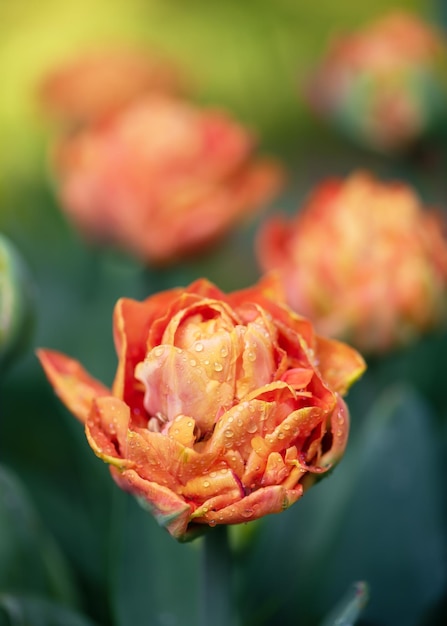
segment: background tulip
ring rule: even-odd
[[[389,152],[405,149],[438,124],[439,120],[444,114],[447,98],[447,87],[443,69],[445,65],[447,48],[441,32],[415,15],[402,11],[395,11],[354,32],[333,38],[324,57],[309,80],[307,93],[309,102],[314,111],[331,122],[340,130],[366,146],[382,152]]]
[[[43,110],[50,119],[56,119],[68,127],[76,127],[99,120],[117,111],[146,94],[156,93],[178,95],[186,89],[185,80],[176,64],[155,53],[146,52],[142,49],[127,48],[123,46],[111,46],[84,52],[59,64],[48,72],[42,81],[39,90]]]
[[[446,313],[447,279],[447,246],[441,216],[424,208],[421,200],[409,186],[402,183],[384,183],[365,173],[357,172],[344,179],[330,179],[318,185],[292,221],[278,217],[265,222],[260,230],[257,245],[259,261],[264,270],[278,269],[291,307],[312,319],[319,332],[348,340],[365,352],[379,352],[407,342],[444,321]]]
[[[62,141],[55,155],[55,166],[61,203],[70,218],[88,238],[114,244],[133,253],[144,262],[168,263],[197,251],[218,239],[237,222],[271,198],[278,190],[282,180],[282,168],[275,162],[253,158],[254,140],[250,133],[224,113],[214,110],[203,110],[186,102],[155,96],[138,102],[111,119],[106,120]]]

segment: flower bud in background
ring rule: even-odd
[[[302,209],[291,221],[277,216],[263,224],[257,239],[257,253],[260,264],[265,271],[275,269],[279,271],[290,306],[313,321],[318,332],[347,340],[363,352],[379,352],[407,342],[443,321],[446,317],[447,289],[447,245],[440,216],[432,211],[425,210],[420,199],[412,189],[403,183],[382,183],[366,173],[353,173],[346,180],[330,179],[319,185],[304,204]]]
[[[447,49],[445,41],[439,32],[416,16],[406,12],[394,12],[358,31],[333,40],[325,56],[310,78],[307,88],[307,99],[315,112],[332,123],[340,130],[368,147],[379,151],[390,152],[404,149],[433,127],[445,113],[447,103],[445,69],[447,57]]]
[[[30,277],[21,257],[13,245],[7,238],[0,234],[0,367],[2,371],[17,357],[26,349],[32,331],[34,318],[34,296]]]
[[[173,62],[152,53],[140,50],[116,47],[93,50],[79,55],[52,69],[44,78],[40,86],[40,99],[42,108],[49,118],[55,119],[69,127],[75,127],[94,122],[123,108],[144,95],[156,93],[179,95],[186,90],[186,80],[179,68]]]
[[[282,168],[275,161],[253,158],[254,138],[224,112],[202,109],[182,101],[155,96],[136,102],[111,119],[85,129],[62,141],[55,156],[55,166],[61,205],[74,223],[88,238],[101,242],[113,244],[137,256],[144,262],[167,263],[200,250],[220,237],[245,215],[256,210],[277,192],[283,180]]]
[[[177,540],[189,539],[205,525],[232,524],[250,521],[286,509],[344,454],[350,418],[342,396],[364,369],[364,361],[356,351],[340,342],[316,336],[310,322],[283,306],[275,282],[267,280],[252,288],[227,295],[202,278],[185,289],[178,288],[154,295],[142,302],[126,299],[119,300],[114,311],[114,333],[118,359],[117,373],[111,390],[92,378],[79,363],[59,353],[40,349],[39,358],[58,396],[85,426],[86,436],[94,452],[111,466],[112,476],[120,486],[136,495]]]

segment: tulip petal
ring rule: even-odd
[[[269,514],[282,512],[290,506],[300,498],[303,492],[302,485],[297,485],[296,489],[286,489],[282,486],[276,485],[258,489],[247,496],[217,511],[209,510],[205,512],[200,516],[194,517],[194,521],[198,523],[206,523],[211,525],[220,524],[232,524],[245,523],[259,518]]]
[[[97,397],[110,395],[110,390],[88,374],[84,368],[75,360],[68,357],[58,352],[50,350],[38,349],[37,355],[49,380],[58,396],[66,406],[81,422],[85,423],[89,415],[93,401]]]
[[[345,394],[349,388],[363,373],[366,367],[365,361],[358,352],[346,344],[333,339],[324,338],[320,336],[316,336],[316,350],[319,361],[319,369],[323,378],[333,389],[341,394]]]
[[[107,463],[114,465],[120,468],[132,466],[133,462],[127,457],[127,440],[128,428],[130,417],[130,409],[124,402],[112,396],[98,398],[93,401],[92,408],[85,424],[86,436],[91,447],[97,456]]]
[[[111,473],[116,483],[123,489],[130,492],[138,498],[143,507],[147,509],[155,518],[159,525],[165,528],[175,538],[179,540],[185,539],[192,510],[190,505],[165,486],[143,479],[132,469],[126,469],[120,473],[116,468],[111,467]]]
[[[118,366],[112,389],[114,395],[124,400],[132,409],[132,417],[140,427],[147,424],[143,402],[143,393],[140,385],[136,380],[134,375],[135,365],[144,359],[146,352],[146,343],[151,326],[159,315],[160,310],[165,310],[173,300],[177,297],[181,290],[176,289],[154,295],[143,302],[140,302],[125,298],[118,300],[114,310],[113,327],[115,344],[118,357]]]
[[[213,370],[214,377],[208,376],[197,356],[191,353],[169,345],[155,347],[138,366],[135,375],[145,386],[144,406],[148,415],[153,417],[160,413],[166,421],[170,422],[180,415],[191,415],[195,417],[195,421],[202,434],[209,432],[213,427],[216,420],[221,411],[231,406],[234,395],[233,386],[222,379],[223,366],[219,365],[219,371],[215,371],[217,362],[208,364]],[[210,355],[210,362],[214,355]]]

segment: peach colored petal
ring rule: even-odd
[[[346,405],[342,398],[338,397],[337,400],[337,404],[330,418],[330,428],[332,436],[332,441],[330,449],[321,456],[319,463],[322,467],[329,467],[334,465],[340,460],[344,453],[347,444],[350,424],[349,413]]]
[[[322,376],[334,390],[344,395],[349,388],[363,373],[366,367],[365,361],[358,352],[344,343],[338,341],[317,336],[316,339],[316,350],[319,361],[319,368]]]
[[[113,385],[113,393],[124,400],[132,409],[132,418],[141,426],[148,419],[144,417],[143,396],[143,390],[134,377],[134,371],[136,364],[144,359],[146,351],[146,342],[151,326],[161,310],[162,312],[178,295],[181,290],[172,290],[155,295],[143,302],[139,302],[129,299],[119,299],[114,309],[113,326],[115,344],[118,356],[118,366]]]
[[[57,394],[70,411],[82,422],[86,421],[94,399],[99,396],[107,396],[111,394],[110,390],[88,374],[82,366],[75,360],[55,351],[50,350],[38,349],[37,355],[49,380]]]
[[[212,371],[212,377],[201,365],[199,360],[194,352],[186,351],[166,345],[155,347],[136,368],[135,377],[143,383],[145,389],[144,406],[148,415],[155,416],[160,415],[163,420],[171,422],[179,415],[189,415],[194,416],[196,424],[201,433],[207,433],[211,430],[221,411],[231,406],[233,399],[233,379],[228,384],[225,379],[226,373],[218,360],[213,361],[213,355],[209,355],[211,363],[209,367]],[[216,362],[220,366],[217,372]]]
[[[128,458],[127,441],[128,429],[130,417],[130,411],[128,406],[120,400],[111,396],[94,398],[90,412],[85,424],[85,430],[87,439],[95,454],[105,462],[115,466],[121,469],[127,467],[131,467],[135,464]]]
[[[220,469],[216,469],[203,475],[192,478],[182,488],[180,492],[184,497],[198,503],[211,507],[209,503],[211,499],[219,496],[225,500],[226,496],[238,499],[244,495],[242,487],[240,482],[234,474],[227,468]]]
[[[288,490],[281,486],[270,486],[256,490],[247,496],[232,504],[216,511],[210,510],[205,511],[205,507],[195,511],[194,521],[197,523],[203,523],[212,525],[219,524],[232,524],[243,523],[257,519],[271,513],[278,513],[285,510],[300,498],[302,494],[302,488],[299,484],[295,489]]]
[[[138,498],[143,506],[154,516],[159,525],[165,528],[175,538],[181,540],[187,539],[188,535],[188,524],[190,521],[192,510],[191,506],[165,486],[143,479],[132,469],[126,469],[120,473],[116,468],[111,467],[111,473],[116,483],[123,489],[130,492]]]

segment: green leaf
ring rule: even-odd
[[[76,604],[77,594],[69,568],[57,546],[42,525],[24,488],[12,472],[0,466],[0,589],[11,591],[30,592],[44,594],[67,604]]]
[[[122,492],[116,491],[116,508],[113,514],[117,523],[111,547],[111,565],[110,592],[117,626],[131,626],[147,624],[154,626],[182,626],[199,623],[199,566],[201,547],[201,539],[185,544],[176,542],[166,531],[158,526],[150,514],[140,507],[134,498]]]
[[[434,429],[435,420],[421,398],[408,388],[395,388],[383,394],[366,418],[356,438],[350,442],[346,456],[331,476],[305,494],[303,500],[282,515],[265,519],[248,563],[242,564],[243,576],[249,583],[241,590],[248,617],[255,614],[252,624],[296,624],[291,616],[300,614],[300,625],[314,624],[322,619],[353,580],[368,580],[372,598],[365,610],[365,619],[385,626],[398,624],[415,625],[438,599],[447,582],[446,538],[444,533],[442,504],[445,496],[440,473],[439,451]]]
[[[66,608],[40,598],[8,594],[0,594],[0,626],[93,626],[93,623],[85,617]]]
[[[358,582],[353,584],[346,594],[333,610],[325,619],[321,626],[353,626],[356,622],[360,614],[368,601],[369,594],[367,585],[363,582]]]

